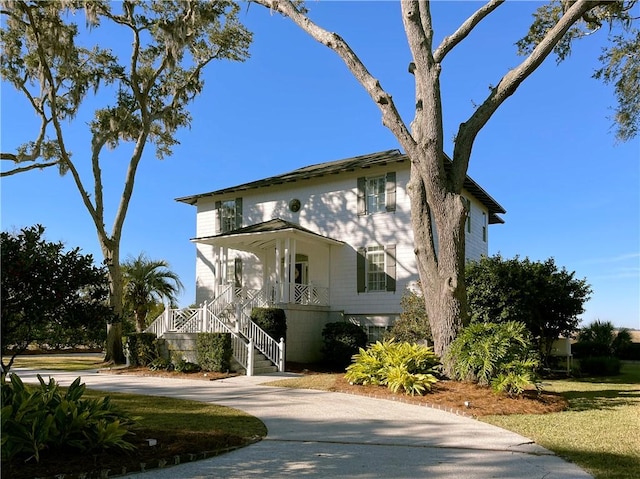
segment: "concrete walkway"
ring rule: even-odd
[[[134,479],[275,478],[431,478],[478,479],[482,478],[555,479],[575,479],[592,477],[581,469],[517,434],[468,418],[426,407],[339,393],[270,387],[261,384],[278,378],[295,375],[284,373],[253,377],[242,376],[209,382],[204,381],[118,375],[81,371],[82,381],[91,389],[159,396],[167,396],[218,404],[240,409],[261,419],[268,428],[267,438],[255,444],[214,458],[126,476]],[[39,371],[44,378],[51,376],[65,386],[80,373]],[[16,373],[26,382],[36,382],[36,371],[15,369]]]

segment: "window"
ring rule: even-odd
[[[361,177],[357,179],[358,199],[357,209],[359,215],[367,215],[382,212],[391,212],[396,210],[396,177],[395,172],[388,172],[387,174],[371,177]]]
[[[385,262],[384,247],[377,246],[373,247],[367,248],[366,257],[367,258],[366,265],[367,289],[369,291],[386,291],[386,281]]]
[[[482,213],[483,219],[482,234],[482,238],[485,243],[487,240],[487,232],[488,234],[487,227],[488,227],[487,222],[487,213],[485,212]]]
[[[386,246],[374,246],[358,249],[357,274],[357,292],[369,292],[390,291],[395,292],[396,288],[396,264],[395,253],[396,249],[395,245],[390,245]]]
[[[463,202],[464,200],[466,211],[467,209],[466,218],[466,231],[467,233],[471,233],[471,201],[467,198],[463,198]]]
[[[236,229],[242,227],[242,198],[238,198],[234,200],[219,201],[216,203],[217,216],[216,221],[216,233],[225,233]]]
[[[386,211],[386,201],[385,199],[386,183],[384,175],[379,177],[371,178],[367,178],[365,187],[366,201],[366,210],[368,214],[371,214]]]
[[[374,343],[377,341],[382,341],[386,332],[391,328],[387,326],[367,325],[366,327],[367,339],[368,343]]]
[[[235,258],[231,258],[227,261],[226,268],[226,280],[228,284],[233,284],[237,288],[242,288],[242,260],[239,256]]]

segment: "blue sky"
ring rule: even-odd
[[[505,224],[490,227],[490,253],[544,260],[550,257],[591,284],[594,291],[582,317],[585,325],[596,319],[613,321],[614,325],[640,329],[640,140],[617,144],[611,126],[612,89],[591,77],[606,36],[597,33],[575,44],[571,58],[558,65],[550,58],[501,108],[477,137],[468,173],[506,208]],[[379,111],[336,55],[313,40],[287,20],[256,5],[243,9],[242,20],[255,35],[250,59],[243,63],[214,63],[207,68],[205,90],[192,106],[192,127],[181,131],[173,156],[160,162],[148,147],[138,175],[121,245],[122,258],[144,252],[151,258],[167,260],[186,286],[180,303],[187,307],[195,298],[195,248],[189,241],[195,234],[195,208],[173,201],[177,197],[214,190],[289,171],[302,166],[400,147],[391,133],[382,126]],[[537,2],[507,2],[444,60],[442,75],[446,152],[451,154],[453,133],[488,93],[488,87],[519,62],[514,43],[523,36]],[[394,99],[407,124],[411,121],[413,108],[413,77],[406,72],[410,57],[397,2],[307,2],[314,21],[342,35]],[[49,241],[62,241],[102,260],[94,228],[70,177],[61,177],[52,169],[5,177],[1,183],[1,228],[9,231],[37,223],[45,225]],[[1,85],[1,151],[11,151],[19,144],[36,136],[37,122],[27,103],[8,84]],[[455,30],[481,3],[474,2],[434,2],[433,11],[436,41]],[[103,169],[107,181],[106,198],[111,198],[106,217],[110,231],[130,148],[125,146],[108,154]],[[75,158],[79,160],[87,151],[86,124],[93,104],[89,103],[67,134]],[[109,33],[100,36],[101,45],[115,37],[125,47],[128,40]]]

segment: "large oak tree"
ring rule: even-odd
[[[609,31],[613,46],[601,56],[605,66],[597,73],[604,81],[614,83],[619,102],[616,119],[619,125],[618,136],[624,140],[636,135],[640,110],[637,92],[640,63],[637,53],[640,43],[630,12],[636,2],[576,1],[556,1],[541,5],[537,11],[530,29],[517,46],[524,59],[490,87],[488,96],[459,127],[455,137],[450,168],[445,167],[448,160],[444,153],[443,128],[443,109],[440,88],[440,77],[445,59],[462,42],[473,42],[473,29],[503,4],[504,0],[491,0],[483,5],[437,46],[434,42],[430,2],[423,0],[404,0],[398,5],[412,57],[408,70],[415,77],[415,112],[409,125],[401,116],[390,95],[341,36],[325,29],[311,20],[303,2],[284,0],[252,0],[289,18],[313,38],[333,51],[340,57],[380,110],[383,124],[392,132],[411,161],[411,175],[408,187],[417,264],[436,352],[442,356],[461,327],[469,320],[464,278],[465,258],[464,224],[467,211],[461,193],[476,137],[507,98],[554,52],[561,60],[569,54],[572,41],[600,29]]]
[[[61,174],[71,175],[83,202],[92,219],[107,266],[110,284],[110,304],[119,315],[122,311],[123,287],[120,257],[120,247],[123,227],[132,196],[137,171],[147,145],[153,144],[158,158],[169,156],[176,141],[176,132],[192,122],[187,107],[203,89],[202,70],[214,60],[242,61],[247,58],[251,35],[238,21],[239,6],[231,1],[126,1],[119,3],[104,1],[10,1],[2,2],[1,58],[0,71],[3,80],[9,82],[22,93],[39,120],[40,127],[31,141],[10,152],[2,152],[1,158],[14,166],[3,172],[3,177],[35,169],[58,168]],[[122,143],[130,144],[127,168],[111,229],[107,228],[103,173],[105,149],[116,149]],[[68,139],[86,125],[76,118],[81,108],[92,100],[104,106],[96,108],[88,125],[89,141],[84,149],[71,153]],[[108,328],[106,360],[123,362],[121,322],[113,322]],[[130,39],[130,50],[123,53],[120,38]],[[82,29],[77,14],[84,10],[87,28]],[[103,27],[109,36],[96,37],[92,34]],[[111,41],[117,46],[112,50],[106,45]]]

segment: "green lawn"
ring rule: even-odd
[[[154,397],[151,401],[148,396],[109,392],[108,395],[119,410],[123,411],[134,421],[137,428],[167,432],[172,431],[188,433],[203,432],[209,432],[214,429],[222,433],[244,437],[263,437],[267,434],[266,426],[257,418],[237,409],[213,404],[167,397]],[[86,390],[86,397],[102,398],[106,393],[93,390]]]
[[[97,369],[104,365],[102,362],[105,354],[99,353],[77,354],[51,354],[21,355],[17,356],[12,364],[11,368],[26,368],[37,369],[58,370],[75,371],[91,369]],[[3,357],[4,362],[9,358]]]
[[[575,463],[599,479],[635,479],[640,477],[640,363],[628,363],[623,365],[622,374],[616,377],[545,381],[544,389],[563,394],[569,401],[569,410],[563,412],[543,415],[488,416],[481,420],[521,434],[532,439],[540,445]]]

